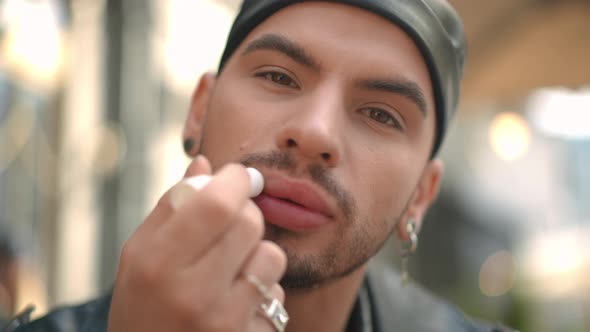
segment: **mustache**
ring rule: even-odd
[[[331,174],[327,168],[317,163],[306,165],[303,176],[307,176],[314,183],[323,189],[334,198],[338,206],[343,213],[346,221],[350,222],[354,219],[356,212],[356,204],[352,194],[345,189]],[[294,177],[303,177],[296,173],[300,168],[296,159],[290,154],[286,152],[275,151],[269,152],[248,154],[242,157],[239,162],[248,167],[253,167],[260,166],[283,171]]]

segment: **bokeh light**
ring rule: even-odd
[[[590,228],[579,226],[571,226],[566,228],[556,229],[550,232],[544,232],[532,237],[524,244],[523,253],[526,263],[523,267],[523,274],[526,280],[526,291],[537,297],[546,298],[562,298],[570,296],[583,296],[590,288],[590,281],[587,276],[590,269],[590,245],[588,241],[590,234]]]
[[[107,176],[115,172],[120,165],[127,152],[127,147],[125,133],[118,125],[111,123],[100,127],[95,140],[92,145],[94,150],[94,155],[92,169],[95,174],[101,176]]]
[[[60,29],[59,16],[54,1],[50,0],[27,1],[17,0],[9,0],[4,5],[3,15],[5,36],[0,64],[23,79],[33,84],[49,87],[54,84],[60,75],[65,56],[65,35]]]
[[[532,94],[528,101],[527,107],[533,122],[539,130],[549,135],[569,139],[590,139],[590,87],[584,89],[574,90],[563,88],[551,88],[541,89]]]
[[[480,270],[479,281],[481,292],[488,296],[500,296],[506,294],[513,286],[515,279],[515,262],[511,253],[507,251],[503,250],[495,253],[489,256],[482,265]]]
[[[164,78],[171,87],[181,93],[190,94],[200,74],[208,70],[215,69],[220,57],[220,52],[223,48],[234,14],[225,6],[213,1],[204,0],[200,1],[186,0],[169,0],[167,5],[164,9],[166,13],[162,44],[156,43],[158,52],[162,52],[162,56],[164,68]],[[205,44],[208,51],[204,51]],[[214,52],[210,50],[218,50]]]
[[[531,138],[529,126],[524,118],[516,113],[508,112],[504,112],[495,116],[490,127],[488,137],[493,150],[500,158],[506,161],[513,161],[518,159],[526,153],[529,147]]]

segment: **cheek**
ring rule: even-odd
[[[360,213],[368,219],[377,222],[382,222],[396,220],[403,212],[412,194],[415,184],[413,179],[417,178],[416,171],[408,166],[412,164],[409,160],[403,153],[397,153],[394,158],[393,155],[385,155],[371,156],[364,160],[372,160],[372,162],[366,162],[361,168],[358,188],[364,188],[363,192],[358,193]]]
[[[218,86],[217,92],[222,90],[224,94],[214,93],[208,106],[207,114],[204,124],[202,142],[202,151],[210,160],[215,169],[229,161],[236,161],[239,157],[255,148],[260,149],[266,146],[261,134],[265,133],[266,138],[273,125],[269,123],[268,118],[260,116],[261,108],[251,101],[252,97],[246,96],[243,90],[235,89],[230,85]]]

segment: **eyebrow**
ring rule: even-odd
[[[421,88],[416,82],[402,78],[396,78],[392,79],[361,80],[355,85],[362,89],[373,91],[381,91],[403,96],[409,99],[417,106],[424,117],[426,117],[427,113],[426,98]]]
[[[318,63],[315,59],[305,52],[303,47],[283,36],[276,34],[266,34],[261,37],[256,39],[248,44],[246,48],[242,53],[242,57],[255,51],[266,50],[277,51],[287,56],[296,62],[315,71],[320,71],[320,67]]]

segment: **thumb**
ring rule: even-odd
[[[206,157],[202,155],[198,155],[189,165],[183,177],[186,178],[204,174],[211,174],[212,170],[211,165],[209,161]]]

